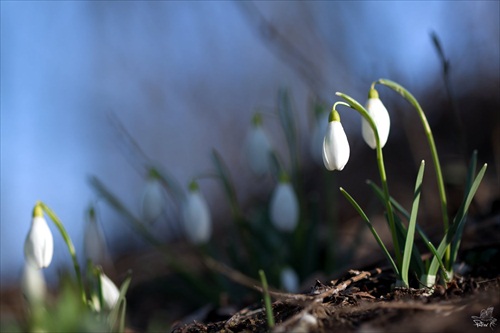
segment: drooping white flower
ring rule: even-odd
[[[293,293],[297,293],[299,290],[299,279],[297,273],[290,267],[286,267],[281,271],[280,276],[281,284],[282,288],[288,292]]]
[[[262,126],[262,119],[259,113],[256,113],[253,118],[252,122],[252,126],[247,136],[245,143],[245,154],[251,169],[256,175],[261,176],[269,172],[271,163],[270,160],[270,156],[272,152],[272,146]]]
[[[53,237],[48,225],[43,215],[43,211],[40,205],[38,203],[34,209],[31,227],[25,240],[24,249],[25,258],[28,264],[30,264],[39,269],[47,267],[50,265],[53,255]]]
[[[84,233],[84,250],[86,259],[91,261],[95,265],[102,265],[106,266],[109,265],[109,260],[107,247],[103,232],[97,221],[95,211],[93,207],[91,207],[88,212],[86,227]]]
[[[323,110],[323,108],[318,107],[319,110],[315,112],[315,118],[313,130],[311,135],[310,148],[310,153],[312,158],[316,163],[321,164],[322,162],[322,144],[327,130],[329,113]]]
[[[102,296],[104,304],[103,305],[109,310],[113,309],[115,306],[119,298],[120,293],[118,288],[116,286],[102,271],[100,274],[100,279]]]
[[[46,285],[42,270],[39,269],[33,265],[25,263],[23,272],[21,280],[21,288],[24,296],[25,296],[29,303],[33,305],[42,303],[44,301],[46,293]]]
[[[161,184],[157,178],[153,176],[150,176],[145,186],[142,199],[141,207],[143,219],[148,223],[152,223],[156,221],[162,213],[165,207],[165,203],[166,199],[164,190]]]
[[[336,110],[332,110],[330,114],[327,130],[323,142],[323,160],[325,167],[330,171],[337,170],[342,171],[349,159],[350,153],[350,148],[345,131],[340,121],[340,116]]]
[[[209,239],[211,235],[211,230],[212,228],[210,211],[206,202],[198,187],[197,183],[193,181],[190,185],[189,192],[183,204],[182,210],[183,224],[185,234],[189,241],[194,244],[199,244],[206,243]]]
[[[366,109],[376,125],[379,136],[380,142],[381,147],[384,147],[387,141],[389,135],[390,129],[390,119],[389,114],[386,108],[382,102],[379,98],[378,93],[375,89],[370,89],[369,96],[368,100],[365,106]],[[372,149],[376,149],[376,142],[374,133],[367,120],[363,118],[362,121],[362,135],[365,141]]]
[[[294,230],[298,223],[299,215],[299,210],[297,197],[291,184],[283,174],[280,180],[272,195],[270,205],[270,217],[271,221],[276,228],[281,231],[290,232]]]

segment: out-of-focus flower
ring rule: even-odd
[[[345,131],[340,121],[340,116],[336,110],[332,110],[330,114],[326,134],[323,143],[323,161],[326,168],[331,171],[336,170],[342,171],[349,159],[350,153],[350,148]]]
[[[281,178],[271,197],[270,208],[270,217],[271,221],[278,230],[286,232],[290,232],[294,230],[298,223],[299,213],[298,201],[296,195],[292,186],[288,180],[286,174],[282,173]]]
[[[211,228],[212,230],[210,211],[206,202],[198,187],[197,183],[193,181],[189,187],[189,192],[183,204],[182,211],[183,223],[185,235],[192,244],[199,244],[206,243],[209,239],[211,235]]]
[[[376,125],[379,136],[380,142],[381,147],[384,147],[387,141],[389,135],[390,129],[390,119],[389,114],[386,108],[382,102],[379,98],[378,93],[375,89],[370,89],[369,96],[368,100],[365,106],[366,109]],[[376,142],[374,133],[367,120],[363,118],[362,121],[362,135],[365,141],[372,149],[376,149]]]
[[[31,227],[25,240],[24,248],[25,258],[28,264],[30,264],[39,269],[47,267],[50,265],[53,255],[53,236],[43,215],[43,211],[41,206],[38,203],[33,210],[33,217]]]
[[[108,252],[105,239],[102,230],[97,221],[96,216],[95,209],[92,207],[90,207],[88,213],[86,226],[84,234],[84,250],[86,258],[92,262],[95,265],[100,264],[98,265],[109,266],[109,261]]]
[[[261,176],[269,172],[270,171],[272,147],[269,140],[262,127],[262,116],[257,112],[252,119],[252,126],[247,136],[245,144],[245,154],[251,169],[256,175]]]
[[[114,283],[102,272],[100,272],[100,279],[102,296],[104,304],[103,305],[109,310],[110,310],[114,308],[119,298],[120,293],[118,289]]]
[[[46,285],[42,270],[39,269],[29,263],[25,263],[21,281],[21,288],[24,296],[25,296],[29,303],[33,305],[43,303],[46,293]]]
[[[282,288],[288,292],[293,293],[297,293],[299,290],[299,279],[297,273],[290,267],[286,267],[280,272],[280,277]]]
[[[159,218],[163,211],[165,207],[165,203],[166,199],[164,190],[156,175],[154,168],[150,173],[150,175],[145,186],[143,194],[141,207],[142,211],[142,215],[144,219],[147,223],[153,223]]]
[[[315,108],[314,125],[311,137],[310,146],[310,153],[313,160],[318,164],[322,164],[322,144],[327,130],[329,113],[324,110],[323,106],[319,105]]]

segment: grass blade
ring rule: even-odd
[[[262,285],[265,308],[267,317],[268,326],[271,330],[273,328],[275,324],[271,300],[269,293],[267,281],[266,276],[263,270],[259,270],[259,274]]]
[[[348,200],[358,213],[369,228],[382,250],[392,267],[394,271],[398,276],[400,275],[399,270],[389,252],[382,241],[378,234],[369,220],[367,216],[357,202],[341,187],[340,190],[344,197]]]
[[[422,161],[419,169],[415,185],[414,196],[410,218],[407,232],[405,245],[404,249],[402,267],[401,272],[401,276],[404,283],[407,288],[409,286],[408,279],[408,274],[410,263],[412,251],[414,243],[414,238],[415,228],[418,212],[421,190],[422,181],[426,162]]]

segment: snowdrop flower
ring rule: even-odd
[[[53,236],[43,215],[43,211],[41,206],[37,204],[34,209],[33,214],[32,224],[25,241],[24,248],[25,258],[28,263],[39,269],[44,268],[49,266],[51,262],[53,254]]]
[[[272,195],[270,205],[270,217],[271,221],[278,230],[285,232],[290,232],[294,230],[297,225],[299,216],[298,200],[292,186],[288,180],[285,174],[282,174],[279,182]]]
[[[251,169],[256,175],[261,176],[270,171],[270,156],[272,152],[272,147],[262,127],[262,118],[260,114],[256,113],[253,118],[252,123],[252,127],[246,138],[245,147],[245,153]]]
[[[280,276],[281,284],[284,289],[288,292],[293,293],[295,293],[299,291],[299,279],[297,273],[290,267],[286,267],[281,271]]]
[[[329,113],[324,110],[322,106],[317,106],[315,112],[315,122],[312,133],[311,137],[310,146],[310,150],[311,156],[316,163],[321,164],[322,162],[322,144],[327,130]]]
[[[376,90],[372,88],[369,93],[369,97],[365,107],[371,117],[376,125],[379,136],[380,142],[381,147],[384,147],[387,141],[390,129],[390,119],[389,114],[387,110],[380,99]],[[369,124],[367,120],[363,118],[362,121],[362,134],[365,141],[372,149],[376,149],[376,142],[374,134],[372,129]]]
[[[84,250],[86,259],[90,260],[93,264],[109,265],[109,259],[105,239],[102,230],[97,222],[95,211],[93,207],[90,207],[88,213],[88,218],[84,235]]]
[[[337,170],[342,171],[349,159],[350,153],[350,147],[343,127],[340,121],[340,117],[337,111],[333,109],[330,114],[327,130],[323,143],[323,160],[325,167],[330,171]]]
[[[45,298],[46,292],[46,285],[44,277],[42,272],[43,271],[28,263],[25,263],[23,272],[21,280],[21,287],[23,294],[26,298],[30,304],[39,304],[43,302]]]
[[[149,223],[152,223],[156,221],[162,213],[164,209],[165,197],[163,188],[157,177],[155,176],[155,172],[153,169],[145,186],[143,194],[141,207],[142,211],[142,215],[145,221]]]
[[[211,235],[211,218],[208,206],[198,187],[197,183],[193,181],[190,185],[188,195],[184,202],[182,209],[183,225],[185,234],[192,244],[201,244],[208,241]]]
[[[100,274],[100,279],[102,296],[104,304],[105,307],[109,310],[113,309],[116,304],[118,301],[120,293],[118,289],[114,283],[102,272]]]

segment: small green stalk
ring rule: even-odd
[[[412,94],[399,84],[390,80],[384,79],[380,79],[373,83],[372,87],[378,83],[388,87],[398,93],[412,105],[416,109],[421,120],[430,149],[436,173],[437,182],[441,204],[442,215],[444,231],[446,233],[449,228],[449,219],[447,211],[447,200],[440,162],[433,136],[431,129],[424,112],[417,100]],[[448,270],[451,270],[450,251],[449,245],[446,250],[445,259],[445,264]]]
[[[364,107],[351,97],[342,93],[338,92],[335,94],[347,101],[351,108],[355,110],[359,113],[366,119],[373,131],[376,142],[377,161],[383,190],[384,194],[386,207],[393,244],[396,255],[396,259],[397,267],[400,268],[402,261],[401,253],[396,231],[393,211],[388,188],[387,179],[383,157],[382,149],[376,124],[371,117],[368,112]]]
[[[83,304],[87,304],[87,300],[83,284],[81,272],[79,264],[77,259],[76,254],[75,248],[64,226],[60,220],[54,212],[46,205],[42,201],[37,203],[50,218],[54,223],[58,229],[64,240],[67,246],[70,253],[75,271],[78,284],[82,295]]]
[[[263,291],[263,295],[266,313],[267,317],[268,326],[271,330],[275,325],[272,307],[271,300],[268,289],[268,285],[267,281],[266,276],[263,270],[259,270],[259,275],[261,280]]]

